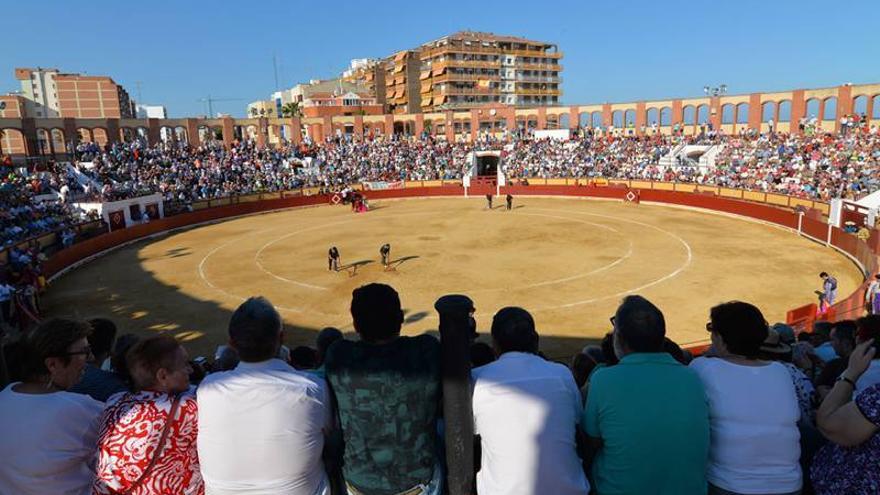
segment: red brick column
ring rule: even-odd
[[[256,142],[258,147],[264,147],[268,140],[266,135],[268,131],[267,128],[268,123],[265,117],[261,117],[257,119],[256,134]]]
[[[147,138],[149,146],[155,146],[160,142],[161,138],[161,132],[160,125],[158,119],[150,118],[147,123]],[[118,141],[118,124],[117,122],[116,135]],[[108,121],[108,134],[110,134],[109,123]],[[108,141],[110,138],[108,135]]]
[[[419,113],[415,115],[415,122],[414,133],[416,137],[420,137],[424,129],[424,114]]]
[[[450,143],[455,142],[454,120],[452,111],[445,111],[445,130],[446,140]]]
[[[634,122],[636,132],[638,135],[642,135],[642,127],[646,125],[646,103],[642,101],[643,102],[637,102],[635,111],[636,115],[635,124]]]
[[[760,131],[761,126],[762,114],[761,93],[754,93],[750,95],[749,106],[749,113],[748,124],[749,128]]]
[[[189,146],[196,147],[200,146],[199,127],[197,119],[185,119],[185,125],[187,136],[187,141]]]
[[[302,122],[300,117],[294,117],[290,119],[291,135],[290,139],[291,143],[295,145],[299,145],[303,140],[302,131]]]
[[[34,118],[29,117],[21,119],[21,128],[20,130],[22,137],[23,152],[25,156],[35,155],[38,150],[37,141],[37,135],[36,124]],[[94,141],[94,137],[91,137],[90,141]],[[91,130],[89,130],[90,136],[92,135]]]
[[[332,120],[331,116],[324,116],[322,120],[322,132],[323,138],[332,137],[334,136]]]
[[[232,146],[234,139],[234,119],[225,116],[222,120],[222,130],[224,146],[228,148]]]
[[[480,121],[479,114],[477,109],[471,109],[470,125],[471,129],[469,142],[474,142],[479,134],[479,125]]]
[[[70,143],[71,142],[75,144],[79,142],[80,139],[77,130],[76,119],[72,118],[63,118],[62,121],[64,135],[66,143]]]
[[[800,133],[799,126],[799,122],[806,114],[805,90],[801,89],[792,91],[791,103],[790,126],[790,132],[795,133]]]
[[[363,141],[364,135],[364,122],[363,115],[354,115],[354,135],[358,140]]]
[[[612,110],[610,104],[606,103],[607,104],[603,104],[602,111],[602,126],[607,129],[608,127],[612,125]]]
[[[546,107],[537,107],[537,130],[546,130],[547,128]]]
[[[384,114],[384,131],[386,136],[392,136],[394,133],[394,116],[391,114]]]
[[[712,125],[715,130],[719,130],[721,128],[722,118],[722,109],[721,100],[719,96],[714,96],[710,98],[709,113],[710,111],[710,121]]]
[[[569,129],[576,129],[580,127],[578,107],[574,106],[569,107]]]
[[[105,126],[107,133],[107,140],[109,144],[120,142],[120,134],[119,119],[115,118],[105,119]],[[51,133],[49,141],[51,142]]]
[[[848,115],[852,113],[853,104],[852,99],[852,86],[848,85],[843,85],[838,87],[837,103],[836,107],[835,126],[835,131],[839,133],[840,120],[844,115]]]
[[[671,126],[678,124],[681,126],[683,125],[683,104],[681,99],[677,99],[672,101]]]

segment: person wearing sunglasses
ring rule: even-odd
[[[67,319],[50,319],[37,326],[26,338],[21,382],[12,383],[0,393],[0,456],[0,493],[13,493],[21,495],[66,494],[82,494],[89,493],[94,474],[93,464],[100,418],[104,404],[86,395],[72,393],[67,390],[78,382],[92,353],[86,337],[92,329],[87,322]]]

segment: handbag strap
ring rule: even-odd
[[[138,488],[150,473],[157,462],[162,453],[172,425],[174,422],[181,398],[180,394],[176,394],[175,396],[164,427],[160,439],[153,456],[150,462],[137,480],[125,491],[120,493],[120,495],[128,495]]]

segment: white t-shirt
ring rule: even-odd
[[[101,415],[104,405],[88,396],[64,391],[46,394],[28,394],[12,391],[17,382],[0,391],[0,481],[0,493],[20,495],[79,495],[90,494],[94,476],[94,466]]]
[[[799,460],[800,455],[799,432],[796,424],[800,416],[796,392],[791,376],[783,365],[775,362],[764,366],[747,366],[730,363],[722,358],[700,358],[694,360],[690,366],[701,377],[709,401],[710,419],[710,450],[706,476],[711,483],[726,490],[744,494],[789,493],[802,489],[802,476]]]
[[[570,371],[565,366],[547,361],[537,355],[515,352],[503,353],[497,361],[472,370],[474,385],[472,404],[476,434],[481,435],[482,454],[481,469],[477,474],[477,488],[480,495],[552,494],[556,495],[585,494],[589,492],[589,485],[576,452],[575,431],[582,412],[581,395]]]
[[[328,486],[321,454],[324,446],[323,429],[331,424],[331,406],[328,389],[323,379],[296,370],[278,359],[257,363],[240,363],[234,370],[208,375],[197,390],[199,415],[198,454],[207,495],[238,494],[311,495],[324,492]]]

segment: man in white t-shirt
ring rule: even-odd
[[[477,475],[477,491],[482,495],[549,494],[560,495],[589,493],[590,488],[576,450],[576,427],[582,412],[581,395],[571,373],[565,366],[538,357],[538,337],[533,318],[523,308],[509,307],[501,310],[494,317],[491,330],[494,350],[499,356],[497,361],[473,370],[473,409],[475,434],[480,435],[482,452],[481,468]]]
[[[282,339],[282,325],[280,316],[268,300],[261,297],[248,299],[233,314],[229,327],[229,345],[236,350],[241,361],[234,370],[209,375],[198,388],[199,425],[198,448],[201,469],[207,493],[214,495],[247,494],[320,495],[330,492],[321,455],[324,444],[324,433],[331,425],[331,406],[328,389],[324,380],[296,370],[283,361],[273,358],[278,354]]]

